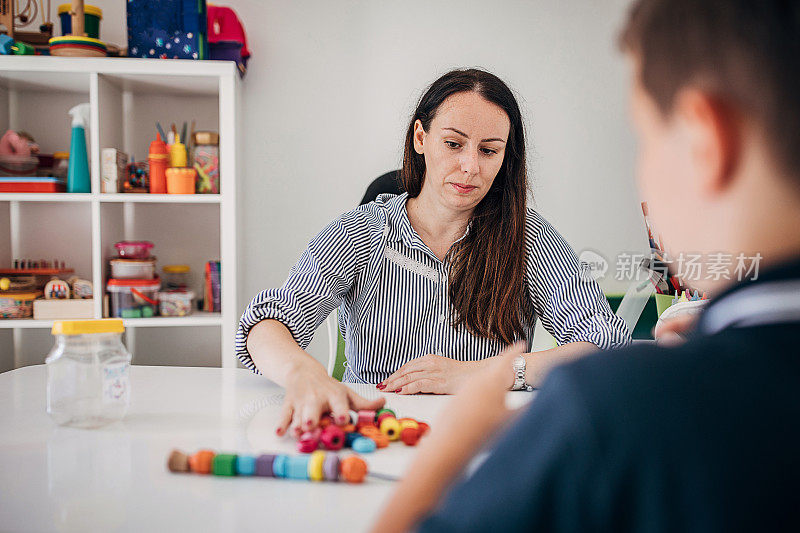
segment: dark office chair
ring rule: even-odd
[[[359,205],[363,205],[375,200],[379,194],[387,193],[396,194],[400,194],[404,192],[400,180],[400,170],[395,170],[386,173],[375,179],[368,187]]]

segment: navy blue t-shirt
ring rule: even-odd
[[[800,321],[743,328],[728,328],[715,334],[696,336],[680,347],[636,346],[595,355],[553,370],[530,407],[502,435],[483,464],[469,478],[454,485],[436,510],[420,524],[420,531],[686,531],[800,531]],[[748,284],[800,277],[800,262],[795,262]]]

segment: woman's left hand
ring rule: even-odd
[[[468,378],[476,372],[486,361],[465,362],[432,354],[428,354],[405,364],[388,378],[377,386],[380,390],[402,394],[430,393],[439,394],[454,394]]]

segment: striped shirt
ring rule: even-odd
[[[276,319],[286,326],[299,346],[304,349],[309,345],[316,330],[334,309],[339,308],[339,326],[346,343],[346,368],[343,378],[345,382],[379,383],[410,360],[429,354],[436,354],[462,361],[474,361],[497,355],[506,345],[501,341],[475,336],[463,326],[453,327],[448,291],[448,264],[437,258],[412,227],[407,217],[405,195],[382,195],[375,201],[345,213],[325,227],[308,245],[281,288],[264,290],[253,299],[242,315],[236,337],[237,356],[246,368],[257,371],[246,347],[247,335],[253,326],[263,319]],[[533,209],[527,209],[525,232],[525,283],[535,315],[560,344],[584,341],[606,348],[628,344],[630,336],[622,320],[613,314],[599,286],[585,273],[574,252],[559,233]],[[523,323],[530,348],[535,323]]]

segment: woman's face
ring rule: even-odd
[[[509,118],[503,109],[474,92],[464,92],[451,95],[442,102],[430,124],[429,131],[425,132],[420,121],[416,120],[414,134],[414,150],[425,157],[426,170],[421,196],[429,196],[447,207],[461,211],[474,209],[488,192],[503,163],[510,127]]]

